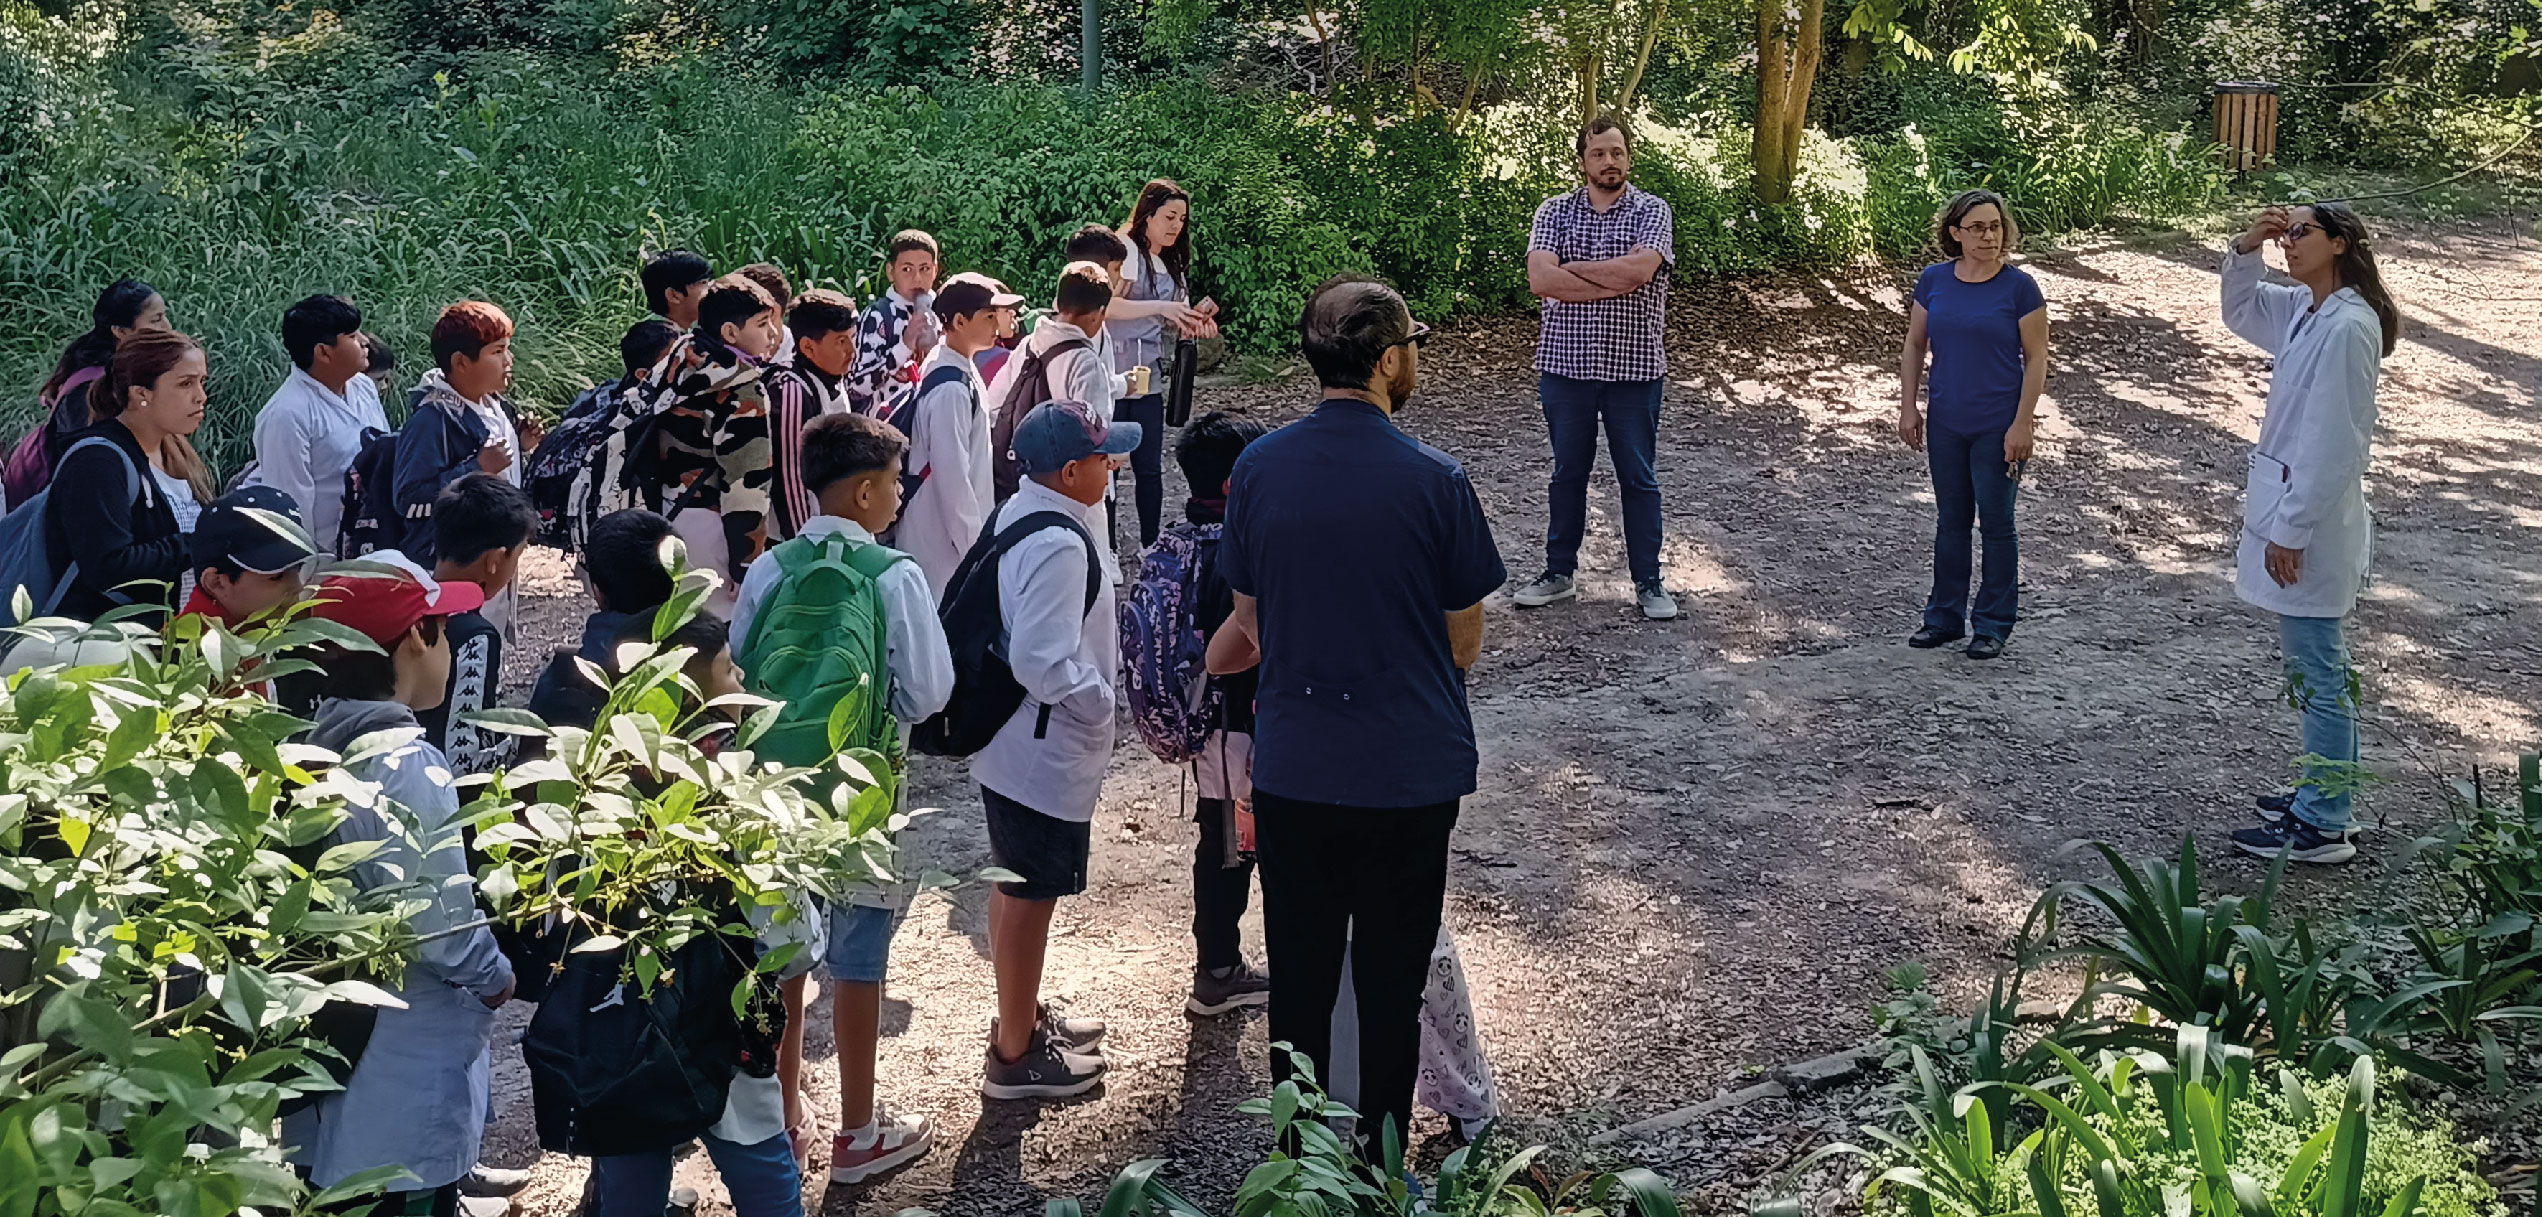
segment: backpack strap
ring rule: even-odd
[[[908,554],[877,542],[858,545],[847,554],[845,560],[848,566],[870,580],[879,580],[886,571],[902,562],[914,560]]]
[[[1103,585],[1104,572],[1095,544],[1083,525],[1073,518],[1059,511],[1037,511],[1018,519],[997,534],[986,560],[995,562],[1026,538],[1055,527],[1063,527],[1076,535],[1086,550],[1088,573],[1083,614],[1090,614]]]
[[[914,431],[920,406],[927,396],[939,388],[967,381],[969,375],[962,366],[944,366],[930,372],[909,399],[906,418],[910,425],[906,430]],[[905,468],[901,479],[902,501],[904,506],[931,474],[931,466],[910,470]],[[914,435],[903,437],[914,440]]]
[[[931,392],[945,385],[966,381],[968,375],[964,368],[957,366],[945,366],[937,369],[929,374],[921,383],[917,392],[917,398],[922,399]]]
[[[114,453],[124,474],[128,505],[141,502],[144,491],[139,472],[121,446],[105,436],[88,436],[77,441],[63,453],[62,463],[66,463],[72,454],[92,446],[104,447]],[[39,611],[46,616],[54,613],[77,579],[80,569],[78,561],[74,559],[67,565]],[[117,589],[107,589],[104,593],[111,602],[120,605],[133,603],[131,598]]]

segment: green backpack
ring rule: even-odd
[[[756,755],[791,766],[824,767],[839,753],[862,748],[881,755],[894,775],[904,766],[898,725],[890,710],[885,616],[876,581],[894,564],[911,559],[900,551],[835,535],[818,539],[799,537],[781,543],[767,557],[779,564],[783,577],[754,617],[736,657],[750,692],[782,703],[774,721],[753,746]]]

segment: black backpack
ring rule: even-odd
[[[1007,654],[1008,640],[1000,605],[999,560],[1024,539],[1051,528],[1064,528],[1075,534],[1086,548],[1088,565],[1084,612],[1091,613],[1105,576],[1097,546],[1079,522],[1055,510],[1030,513],[997,532],[995,516],[950,578],[940,613],[952,654],[955,677],[954,691],[946,708],[913,729],[910,746],[921,754],[966,758],[986,747],[1023,704],[1026,693],[1013,674]]]
[[[340,531],[334,540],[338,558],[353,558],[384,550],[401,549],[405,538],[404,522],[394,502],[399,432],[365,428],[357,455],[344,477]]]
[[[774,1030],[763,1033],[735,1017],[732,994],[754,966],[725,935],[702,932],[671,954],[649,1000],[640,998],[635,984],[621,981],[624,950],[566,952],[522,1039],[522,1052],[531,1076],[539,1142],[548,1151],[595,1157],[667,1151],[688,1143],[722,1118],[733,1075],[768,1076],[774,1070],[776,1041],[782,1038],[783,1005],[771,996],[753,1003],[753,1018],[772,1017]]]
[[[607,438],[616,412],[619,384],[611,383],[584,391],[525,462],[523,484],[541,518],[540,542],[571,553],[579,540],[570,508],[571,490],[594,448]]]

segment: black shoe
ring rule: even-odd
[[[2232,840],[2242,852],[2273,861],[2282,851],[2293,861],[2326,865],[2346,863],[2357,853],[2348,833],[2328,834],[2290,815],[2275,823],[2233,832]]]
[[[2260,821],[2267,824],[2276,824],[2291,814],[2297,793],[2291,789],[2255,797],[2255,803]]]
[[[1966,648],[1966,655],[1973,660],[1992,660],[2002,655],[2006,646],[2006,639],[1981,634],[1975,637]]]
[[[1946,631],[1928,626],[1920,629],[1910,636],[1907,643],[1911,648],[1922,649],[1934,649],[1958,640],[1965,636],[1961,630]]]
[[[1226,1013],[1239,1007],[1267,1005],[1270,994],[1270,978],[1242,961],[1230,967],[1221,969],[1196,968],[1190,996],[1187,1000],[1187,1011],[1193,1015],[1214,1016]]]

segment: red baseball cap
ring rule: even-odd
[[[440,583],[413,561],[397,551],[381,551],[366,555],[325,578],[316,590],[310,615],[349,626],[385,647],[392,647],[426,617],[445,617],[482,608],[485,598],[481,586],[467,582]]]

